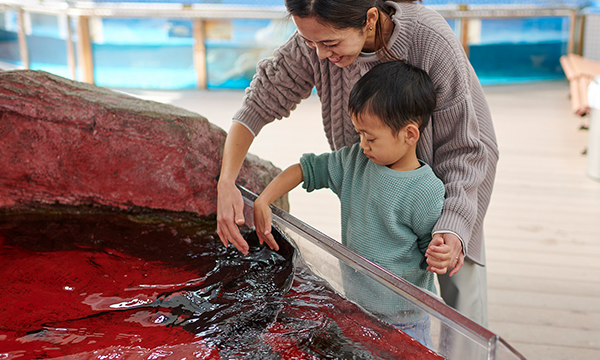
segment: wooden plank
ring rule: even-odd
[[[586,349],[570,346],[558,346],[551,344],[545,344],[543,345],[527,343],[516,340],[509,343],[512,345],[528,360],[596,360],[600,359],[600,350],[590,349]]]
[[[600,75],[600,62],[588,59],[576,54],[572,54],[570,50],[568,54],[561,57],[560,60],[561,65],[570,83],[571,103],[572,109],[575,114],[582,116],[590,112],[587,95],[587,89],[592,79],[596,76]],[[570,20],[573,24],[573,19]]]
[[[541,279],[545,279],[551,277],[558,280],[566,280],[575,279],[589,282],[589,286],[600,286],[600,280],[598,277],[598,271],[592,271],[586,269],[571,267],[556,266],[552,267],[536,265],[525,264],[513,262],[514,263],[506,263],[492,262],[488,261],[487,266],[487,273],[496,276],[518,276],[524,274],[533,277],[538,277]]]
[[[67,64],[71,74],[71,80],[77,81],[76,72],[76,65],[75,52],[73,43],[71,17],[68,15],[66,15],[67,31],[67,37],[66,41],[67,49]]]
[[[508,236],[497,241],[486,241],[487,255],[488,259],[493,259],[498,258],[502,259],[506,258],[523,260],[531,258],[533,253],[544,258],[555,255],[572,257],[579,259],[578,264],[587,259],[593,260],[600,255],[600,244],[592,244],[592,246],[571,241],[567,242],[563,241],[561,237],[549,238],[533,233],[527,234],[520,234]],[[515,249],[520,249],[519,253],[515,254]],[[502,230],[497,232],[502,235]],[[593,265],[597,268],[600,265]]]
[[[580,101],[579,108],[575,113],[582,116],[590,112],[590,108],[588,98],[588,87],[592,79],[586,76],[582,76],[577,79],[577,86],[579,87]]]
[[[569,33],[567,45],[567,50],[568,54],[570,54],[574,53],[575,45],[575,32],[577,19],[577,15],[578,11],[576,10],[572,10],[570,15],[569,18]]]
[[[493,196],[485,223],[490,329],[506,340],[529,360],[588,359],[600,359],[600,339],[598,301],[600,297],[600,272],[597,259],[600,255],[600,184],[585,177],[586,158],[581,153],[587,140],[587,133],[578,129],[568,96],[569,84],[565,82],[527,87],[505,87],[485,88],[492,112],[501,153]]]
[[[77,34],[78,32],[77,50],[79,65],[81,69],[82,75],[81,81],[92,84],[95,84],[94,73],[94,67],[92,54],[91,41],[89,26],[89,18],[86,16],[79,16],[78,19]]]
[[[571,103],[572,111],[576,114],[578,114],[581,108],[581,101],[583,97],[583,94],[581,94],[580,89],[581,89],[579,85],[578,77],[574,77],[570,82],[571,100],[572,99]]]
[[[500,249],[492,247],[487,252],[487,260],[499,264],[525,264],[533,266],[538,266],[556,268],[558,263],[561,271],[570,268],[574,268],[585,271],[600,271],[600,262],[596,261],[598,254],[591,254],[581,253],[585,251],[585,246],[574,248],[572,252],[557,252],[548,250],[556,250],[554,247],[543,252],[538,253],[533,249],[516,253],[515,254],[514,249]],[[541,243],[538,247],[544,247]]]
[[[585,13],[583,13],[579,15],[579,30],[577,38],[577,49],[576,54],[581,56],[583,53],[583,48],[585,29],[585,25],[586,17]]]
[[[204,20],[196,17],[193,21],[193,34],[195,42],[193,48],[193,59],[194,65],[197,75],[197,87],[200,89],[207,89],[207,74],[206,55],[205,38],[206,36],[205,31]]]
[[[513,275],[503,274],[500,276],[493,275],[488,277],[488,285],[489,289],[504,290],[523,291],[541,293],[551,291],[556,294],[571,295],[576,294],[580,296],[600,297],[600,287],[596,286],[592,286],[588,283],[580,280],[574,279],[561,280],[557,279],[542,279],[526,275]]]
[[[469,21],[470,21],[469,17],[464,16],[459,18],[460,28],[460,41],[467,57],[467,59],[470,55],[470,50],[468,41],[469,33]],[[459,11],[468,12],[468,4],[459,4]]]
[[[22,66],[26,69],[30,69],[30,63],[29,54],[26,36],[25,21],[25,13],[23,9],[19,8],[17,12],[18,32],[18,39],[19,49]]]
[[[501,323],[511,322],[510,323],[563,328],[586,329],[596,331],[600,331],[600,312],[579,311],[556,309],[546,309],[533,306],[529,307],[506,305],[508,304],[489,304],[493,318],[489,318],[490,322]]]
[[[571,63],[571,59],[569,55],[564,55],[559,58],[561,65],[566,77],[568,80],[572,80],[576,75]]]
[[[499,334],[511,344],[526,343],[534,344],[544,346],[563,347],[572,349],[574,353],[570,359],[581,359],[575,351],[582,349],[593,351],[600,351],[600,332],[591,330],[553,327],[541,325],[535,325],[517,324],[505,322],[494,322],[491,327],[491,330]],[[555,357],[549,357],[548,359],[555,359]],[[519,349],[518,345],[514,347]]]

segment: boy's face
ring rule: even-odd
[[[414,145],[419,136],[418,129],[415,124],[410,124],[403,128],[396,134],[376,116],[366,112],[357,116],[352,115],[352,121],[356,130],[360,135],[360,146],[363,150],[365,155],[376,164],[386,166],[394,170],[401,171],[413,170],[420,166],[415,154]]]

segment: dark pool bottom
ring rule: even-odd
[[[125,213],[109,209],[55,208],[22,213],[0,214],[0,274],[2,281],[0,296],[0,358],[38,359],[55,357],[116,359],[133,358],[161,359],[165,358],[234,359],[441,359],[412,338],[367,314],[332,290],[328,284],[301,265],[294,266],[294,248],[279,236],[281,251],[275,252],[258,244],[254,234],[249,232],[245,235],[251,245],[250,256],[244,256],[232,248],[224,248],[216,236],[216,220],[200,219],[186,214],[142,211]]]

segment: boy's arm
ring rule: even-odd
[[[269,206],[276,200],[293,189],[303,181],[303,176],[302,169],[300,164],[294,164],[286,169],[273,180],[263,191],[254,203],[254,221],[257,235],[261,244],[264,242],[273,250],[277,251],[279,248],[271,233],[272,218],[272,214]]]

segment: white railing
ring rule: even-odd
[[[149,3],[97,3],[88,1],[32,0],[0,0],[0,10],[12,10],[17,12],[18,24],[18,36],[20,55],[23,68],[29,69],[29,56],[25,31],[25,13],[40,13],[67,17],[67,63],[73,80],[75,80],[77,64],[81,70],[82,81],[94,84],[94,69],[89,24],[89,18],[150,18],[154,17],[192,20],[194,41],[193,60],[198,79],[197,83],[199,88],[206,88],[207,81],[205,36],[205,20],[222,19],[283,19],[287,17],[286,8],[279,6],[254,6],[199,4]],[[577,8],[559,3],[552,7],[529,5],[481,5],[475,6],[459,5],[429,6],[447,18],[459,19],[458,35],[467,54],[469,53],[468,36],[469,19],[499,18],[548,17],[569,17],[569,37],[567,45],[567,52],[581,54],[582,48],[583,27],[581,25],[584,14]],[[73,30],[77,33],[78,39],[75,49],[72,37]],[[75,20],[76,29],[71,29],[71,18]],[[75,63],[75,51],[80,64]]]

